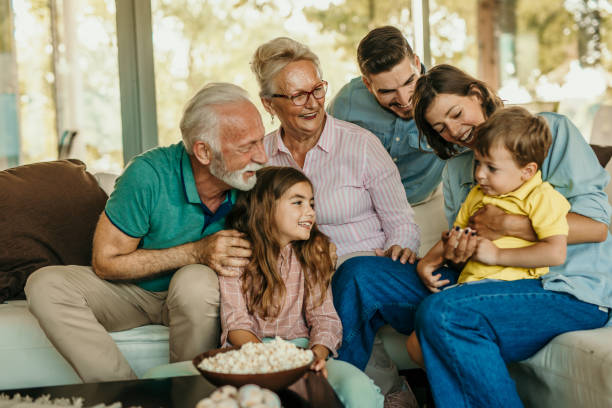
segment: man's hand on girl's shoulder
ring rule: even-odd
[[[195,246],[195,257],[198,263],[206,265],[222,276],[238,276],[243,268],[250,262],[251,250],[251,244],[247,239],[246,235],[235,230],[222,230],[207,236],[198,241],[194,242]]]

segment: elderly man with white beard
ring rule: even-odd
[[[49,266],[36,271],[27,281],[26,292],[30,309],[53,344],[85,382],[133,379],[136,375],[108,333],[150,324],[165,324],[170,328],[170,362],[189,360],[199,353],[216,347],[219,339],[219,292],[217,275],[232,275],[249,261],[252,246],[241,233],[224,229],[225,216],[234,204],[236,189],[248,190],[255,185],[255,172],[268,160],[263,146],[264,130],[259,113],[242,88],[224,82],[205,85],[187,104],[180,125],[183,141],[171,146],[154,148],[132,159],[118,180],[97,225],[93,242],[92,266]]]

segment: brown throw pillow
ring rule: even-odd
[[[106,203],[107,195],[99,186],[95,178],[85,170],[85,164],[78,160],[71,159],[25,165],[5,170],[0,172],[0,302],[15,296],[22,296],[23,288],[27,278],[32,272],[44,266],[66,264],[89,265],[91,261],[91,251],[93,234],[98,218]]]
[[[612,156],[612,146],[610,146],[590,145],[596,155],[598,160],[602,166],[603,167],[605,168],[607,164],[610,160]]]

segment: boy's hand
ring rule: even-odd
[[[324,346],[317,344],[312,347],[312,350],[315,356],[315,361],[311,364],[310,369],[316,372],[320,372],[326,379],[328,374],[326,367],[326,359],[329,354],[329,350]]]
[[[435,293],[440,291],[439,287],[445,286],[451,282],[447,279],[441,280],[441,273],[433,274],[443,263],[443,258],[439,258],[435,263],[424,258],[418,262],[416,269],[419,276],[424,285],[432,292]]]
[[[477,247],[472,259],[487,265],[499,265],[498,257],[499,259],[499,248],[490,240],[485,238],[479,237]]]

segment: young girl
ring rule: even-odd
[[[267,167],[257,172],[257,184],[249,191],[240,193],[232,210],[226,218],[226,226],[246,234],[252,242],[252,254],[250,263],[238,277],[220,276],[222,345],[240,345],[250,342],[259,342],[277,336],[311,348],[316,358],[311,368],[325,375],[346,407],[382,407],[384,399],[380,391],[365,374],[350,364],[333,359],[327,360],[330,353],[335,356],[342,337],[342,326],[333,304],[330,283],[334,268],[328,249],[330,240],[317,229],[312,185],[306,176],[297,169],[286,167]]]

